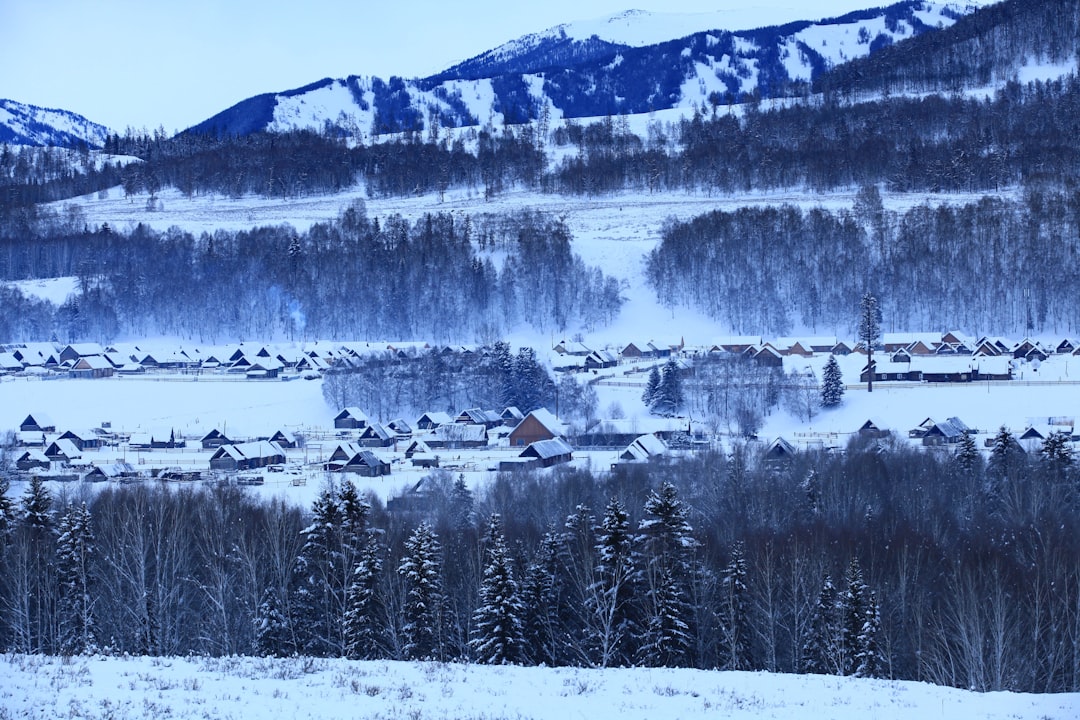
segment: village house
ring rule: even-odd
[[[343,409],[334,417],[334,427],[338,429],[363,429],[369,424],[369,417],[358,407],[351,406]]]
[[[56,440],[49,444],[44,453],[51,461],[58,462],[70,462],[77,459],[81,459],[83,453],[69,440]]]
[[[47,415],[43,413],[32,413],[25,418],[19,426],[20,432],[56,432],[56,427],[55,422]]]
[[[664,441],[652,434],[644,434],[635,439],[619,456],[620,461],[626,463],[641,463],[668,455],[668,447]]]
[[[357,444],[363,447],[390,447],[394,445],[395,439],[395,435],[385,427],[379,423],[371,423],[361,432],[357,439]]]
[[[421,415],[415,423],[417,429],[423,431],[430,431],[442,425],[447,425],[454,422],[453,418],[446,412],[429,411]]]
[[[285,452],[275,443],[268,441],[254,441],[240,444],[229,444],[220,446],[211,457],[209,462],[211,470],[228,471],[245,471],[265,467],[269,465],[285,463]]]
[[[569,462],[573,459],[572,450],[566,442],[559,438],[535,441],[522,451],[520,457],[524,459],[533,459],[538,467],[545,468],[558,464]]]
[[[487,428],[482,425],[452,423],[448,425],[442,425],[434,429],[425,441],[431,449],[461,449],[486,447],[488,443]]]
[[[324,464],[324,469],[328,472],[347,472],[366,477],[388,476],[391,471],[389,462],[381,458],[371,451],[355,443],[339,443]]]
[[[51,464],[51,459],[40,450],[31,449],[23,452],[17,456],[15,463],[16,468],[21,471],[27,471],[35,469],[48,469]]]
[[[232,440],[227,437],[223,432],[215,428],[210,431],[203,436],[200,441],[203,449],[216,449],[224,445],[232,443]]]
[[[511,447],[524,447],[538,441],[551,439],[565,436],[566,430],[564,425],[549,411],[544,408],[539,408],[526,415],[509,434],[509,442]]]

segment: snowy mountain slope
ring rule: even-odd
[[[75,147],[81,143],[93,148],[103,147],[109,129],[75,113],[64,110],[48,109],[0,98],[0,143],[35,146]]]
[[[888,7],[854,12],[838,18],[735,31],[724,28],[748,15],[721,13],[665,15],[632,11],[596,21],[563,25],[512,41],[431,77],[420,79],[361,77],[320,81],[304,88],[250,98],[190,129],[194,132],[245,134],[256,130],[325,129],[328,125],[346,131],[378,134],[427,129],[435,116],[442,127],[525,122],[539,118],[546,106],[554,119],[640,113],[737,101],[748,96],[780,97],[807,93],[810,80],[838,64],[932,30],[949,26],[975,7],[907,0]]]

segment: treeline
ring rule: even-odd
[[[1024,334],[1051,327],[1069,333],[1079,327],[1068,299],[1080,290],[1076,275],[1069,270],[1079,249],[1078,195],[1031,192],[1016,201],[987,198],[964,206],[919,206],[903,212],[886,211],[875,187],[861,190],[851,211],[805,210],[790,206],[747,207],[731,212],[715,211],[686,222],[674,221],[665,226],[661,243],[647,258],[647,278],[663,303],[676,307],[694,307],[739,332],[783,334],[797,327],[846,334],[853,326],[855,301],[867,288],[878,296],[886,329],[963,327],[985,333]]]
[[[17,499],[0,493],[0,648],[22,653],[73,653],[310,655],[582,666],[646,665],[846,674],[919,680],[981,690],[1051,692],[1080,690],[1080,542],[1076,468],[1066,442],[1028,456],[1004,430],[986,461],[968,439],[955,455],[920,451],[886,441],[853,441],[843,454],[802,454],[785,465],[770,464],[748,447],[598,475],[583,469],[503,475],[476,491],[444,472],[428,476],[406,510],[388,511],[377,498],[361,495],[350,481],[328,478],[310,510],[259,499],[235,487],[112,486],[53,495],[34,480]]]
[[[653,126],[645,139],[620,130],[618,121],[606,120],[588,127],[590,132],[578,132],[580,152],[559,162],[546,179],[545,190],[578,194],[594,194],[633,189],[654,192],[678,190],[731,193],[790,188],[824,191],[866,184],[880,184],[901,192],[950,192],[991,191],[1022,184],[1076,185],[1077,149],[1073,139],[1080,128],[1080,82],[1074,74],[1060,80],[1023,86],[1012,82],[990,99],[983,100],[941,95],[918,98],[893,97],[850,105],[831,99],[765,110],[750,103],[739,118],[717,105],[669,127]]]
[[[356,202],[333,221],[317,224],[302,234],[288,226],[262,227],[240,232],[218,231],[197,236],[174,228],[161,233],[140,224],[130,231],[103,229],[76,231],[77,220],[66,225],[68,232],[51,232],[62,226],[48,224],[48,235],[14,235],[0,229],[0,278],[16,280],[37,277],[78,276],[80,289],[55,313],[52,331],[64,342],[80,338],[106,340],[121,335],[173,334],[206,342],[228,337],[348,338],[375,337],[452,342],[469,337],[490,342],[521,322],[538,329],[559,331],[571,324],[600,325],[614,317],[623,302],[618,282],[572,254],[570,233],[561,222],[526,210],[507,217],[459,218],[449,214],[427,215],[412,224],[399,216],[368,218],[363,202]],[[42,319],[35,313],[0,321],[5,340],[42,338],[28,333]]]

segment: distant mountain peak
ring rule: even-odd
[[[96,149],[102,147],[110,131],[105,126],[92,122],[83,116],[66,110],[44,108],[7,99],[0,99],[0,142],[18,145],[68,147],[83,145]]]

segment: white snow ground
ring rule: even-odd
[[[371,662],[308,659],[196,658],[51,658],[5,655],[0,660],[0,716],[14,718],[169,718],[173,720],[214,720],[220,718],[366,718],[424,720],[458,718],[560,720],[668,720],[697,718],[849,720],[931,718],[954,720],[1074,720],[1080,712],[1080,694],[1036,695],[999,692],[982,694],[918,683],[825,676],[662,669],[602,669],[492,667],[437,663]]]

